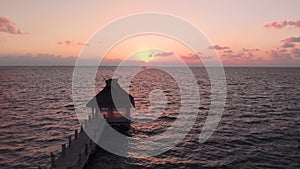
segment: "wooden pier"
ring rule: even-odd
[[[88,120],[84,121],[79,132],[75,130],[74,136],[69,136],[68,140],[68,144],[62,144],[61,147],[61,151],[56,157],[52,152],[51,155],[51,159],[50,157],[51,163],[49,169],[81,169],[84,167],[88,160],[90,155],[96,150],[97,145],[94,141],[98,141],[99,140],[102,133],[102,132],[101,128],[104,126],[99,124],[99,118],[95,110],[92,111],[92,116],[89,116]],[[92,133],[91,138],[86,134],[88,133]],[[87,133],[84,131],[88,131]]]
[[[87,120],[85,120],[81,123],[82,125],[79,133],[75,130],[74,138],[69,135],[68,144],[62,144],[60,154],[55,156],[52,152],[51,154],[51,164],[49,169],[82,169],[88,161],[90,155],[95,151],[100,138],[104,130],[105,123],[99,118],[99,114],[101,113],[107,123],[112,127],[120,127],[124,130],[128,130],[130,125],[130,108],[135,107],[134,98],[123,89],[122,89],[118,83],[118,79],[108,79],[105,81],[106,85],[102,91],[101,91],[87,103],[86,107],[93,109],[91,115],[89,115]],[[117,108],[112,97],[113,93],[115,94],[115,100],[117,97]]]

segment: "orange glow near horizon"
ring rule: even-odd
[[[142,35],[140,36],[135,36],[125,40],[121,42],[115,46],[106,54],[105,59],[108,60],[122,60],[127,59],[135,61],[142,61],[148,63],[154,61],[169,61],[173,59],[167,56],[156,56],[163,52],[174,52],[172,53],[176,54],[173,58],[176,56],[185,55],[193,52],[181,43],[173,39],[164,36],[156,35]]]

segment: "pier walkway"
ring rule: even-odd
[[[97,146],[95,142],[92,140],[94,140],[98,141],[100,137],[102,132],[101,128],[103,128],[99,123],[98,117],[94,111],[93,110],[92,116],[89,116],[88,120],[86,120],[85,119],[79,133],[76,129],[72,140],[72,136],[69,136],[68,142],[67,146],[66,144],[62,144],[61,146],[61,150],[60,154],[56,157],[52,152],[51,154],[51,165],[48,169],[82,169],[85,165],[88,160],[90,155],[95,151]],[[87,133],[93,133],[90,138],[86,133],[85,131],[89,131]]]

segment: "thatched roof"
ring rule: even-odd
[[[86,107],[97,108],[126,108],[135,107],[134,98],[130,95],[123,89],[122,89],[118,83],[118,79],[109,79],[104,82],[106,82],[106,86],[104,87],[102,91],[101,91],[87,103]]]

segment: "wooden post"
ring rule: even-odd
[[[72,136],[70,135],[68,139],[69,141],[68,140],[69,144],[68,143],[69,147],[71,147],[72,141]]]
[[[91,122],[91,115],[88,116],[88,121]]]
[[[79,153],[78,156],[78,166],[81,166],[81,153]]]
[[[55,162],[55,156],[51,151],[51,156],[50,154],[51,158],[51,167],[55,168],[56,167]]]
[[[64,156],[65,156],[66,150],[66,144],[62,144],[62,148],[61,155]]]
[[[99,116],[99,111],[101,111],[97,108],[95,113],[95,117],[98,118]]]
[[[95,109],[93,107],[92,110],[92,118],[94,118]]]
[[[85,155],[88,155],[88,144],[85,144]]]
[[[79,138],[78,137],[78,130],[75,130],[75,139]]]
[[[84,119],[84,128],[87,128],[87,121],[88,120]]]

